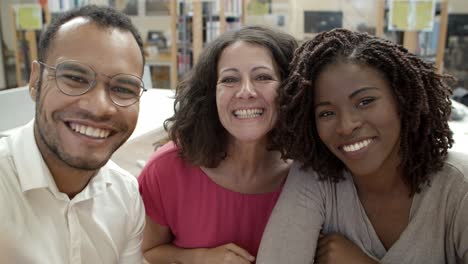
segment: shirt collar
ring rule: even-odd
[[[15,134],[11,135],[12,145],[11,150],[16,167],[22,191],[25,192],[33,189],[44,188],[49,188],[54,195],[63,195],[58,189],[49,169],[46,164],[36,143],[34,135],[34,119],[20,129]],[[111,186],[111,178],[107,166],[104,166],[90,181],[83,191],[78,194],[74,199],[84,200],[97,195],[103,192],[109,187]]]
[[[55,184],[48,168],[44,161],[35,141],[34,134],[34,119],[20,129],[15,134],[11,135],[12,145],[11,150],[16,167],[21,187],[23,192],[33,189],[40,188],[45,188],[49,186],[53,183]]]
[[[77,202],[89,199],[98,195],[105,192],[112,184],[110,175],[109,174],[109,170],[106,165],[104,167],[100,169],[96,175],[90,180],[88,184],[80,193],[76,195],[73,199],[74,202]]]

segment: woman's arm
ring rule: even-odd
[[[263,235],[257,260],[257,264],[282,264],[286,263],[303,264],[313,263],[318,239],[325,217],[325,201],[326,191],[323,187],[325,183],[318,181],[316,174],[310,171],[303,171],[299,169],[300,164],[294,163],[279,199],[271,215],[267,226]]]
[[[170,264],[174,263],[181,264],[221,264],[225,263],[240,264],[248,264],[253,262],[255,258],[252,256],[245,250],[232,243],[213,248],[206,248],[186,249],[178,247],[172,244],[173,236],[169,227],[157,224],[150,218],[146,216],[146,223],[142,248],[145,258],[149,263],[160,264]]]

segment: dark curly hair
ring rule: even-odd
[[[297,47],[297,43],[292,36],[275,30],[260,26],[247,26],[238,30],[225,33],[210,43],[203,50],[196,65],[178,85],[174,105],[175,114],[164,122],[164,127],[169,134],[169,138],[178,146],[181,157],[193,165],[211,167],[216,167],[226,155],[227,139],[227,132],[220,122],[216,105],[217,64],[223,49],[236,42],[241,41],[267,48],[283,81],[289,74],[288,68],[293,56],[294,51]]]
[[[138,31],[131,21],[129,17],[122,13],[110,7],[91,5],[87,5],[82,7],[75,9],[69,11],[61,14],[53,20],[43,33],[41,34],[38,46],[38,57],[39,61],[45,61],[47,57],[50,48],[58,30],[62,25],[75,18],[80,17],[86,18],[100,27],[105,28],[116,28],[122,30],[131,32],[139,47],[141,52],[144,66],[145,61],[145,57],[142,39]]]
[[[303,164],[303,169],[311,167],[318,172],[322,180],[327,178],[337,182],[343,179],[343,171],[347,168],[321,141],[315,126],[314,101],[315,82],[322,70],[328,65],[340,62],[369,66],[381,72],[390,84],[397,102],[401,123],[400,146],[401,168],[412,195],[420,191],[421,185],[429,183],[429,174],[441,170],[448,150],[453,144],[452,134],[448,125],[448,119],[451,111],[450,90],[448,83],[454,80],[451,76],[438,74],[432,64],[427,63],[401,46],[385,40],[363,33],[357,33],[344,29],[336,29],[318,34],[315,38],[304,43],[297,49],[291,67],[291,74],[280,91],[278,98],[280,105],[278,124],[279,133],[272,140],[282,146],[283,157],[297,160]]]

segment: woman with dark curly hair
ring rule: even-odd
[[[468,155],[448,152],[453,142],[448,120],[451,110],[449,81],[452,77],[437,74],[435,68],[395,43],[368,35],[343,29],[336,29],[319,35],[305,43],[296,51],[289,78],[279,93],[280,109],[278,119],[279,134],[273,140],[284,146],[284,156],[295,160],[283,190],[265,231],[257,263],[265,264],[286,263],[414,263],[468,263]]]
[[[143,244],[144,257],[152,263],[254,263],[264,228],[281,191],[291,163],[281,159],[280,151],[272,151],[277,147],[271,142],[277,117],[277,93],[281,88],[281,82],[289,74],[288,67],[297,44],[290,35],[262,27],[250,26],[234,32],[225,33],[207,46],[193,69],[177,88],[174,116],[166,121],[165,126],[172,141],[159,149],[151,158],[139,178],[140,190],[146,208],[147,218]]]

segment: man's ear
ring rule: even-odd
[[[36,102],[38,92],[38,88],[39,90],[41,88],[36,86],[39,85],[40,71],[40,64],[36,60],[32,62],[31,67],[31,72],[29,82],[29,91],[31,99]]]

